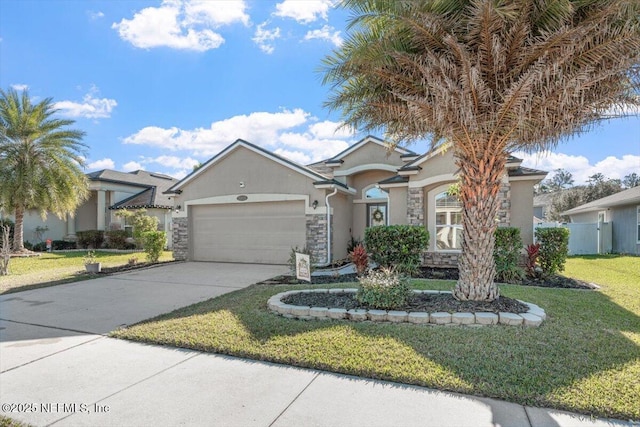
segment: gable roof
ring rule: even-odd
[[[324,182],[330,179],[328,177],[317,172],[308,167],[303,166],[253,144],[238,138],[235,142],[228,146],[219,153],[210,159],[199,168],[188,175],[165,191],[166,194],[179,194],[184,186],[208,169],[223,159],[232,152],[241,147],[243,147],[257,154],[276,162],[317,182],[319,181]]]
[[[360,148],[369,143],[374,143],[379,145],[387,149],[387,145],[384,140],[371,135],[370,134],[353,145],[344,150],[333,157],[324,161],[323,163],[330,164],[339,164],[343,162],[343,158],[352,153],[356,151]],[[394,150],[402,155],[417,156],[418,154],[412,151],[402,147],[395,147]]]
[[[87,174],[89,181],[96,181],[119,184],[123,184],[136,187],[140,187],[141,191],[109,207],[109,209],[123,209],[127,208],[131,209],[152,208],[170,209],[173,205],[168,196],[162,193],[179,181],[167,175],[139,170],[127,173],[111,170],[101,170]]]
[[[562,215],[570,215],[594,211],[608,208],[618,206],[636,204],[640,204],[640,186],[634,187],[600,199],[587,203],[563,212]]]

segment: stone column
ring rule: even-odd
[[[407,195],[407,223],[410,225],[425,225],[425,213],[424,192],[423,188],[409,188]]]
[[[498,225],[507,227],[510,226],[511,206],[510,196],[511,196],[510,188],[510,184],[506,176],[501,186],[499,194],[499,208],[497,216]]]
[[[307,248],[310,252],[313,262],[320,264],[327,262],[327,220],[325,214],[313,214],[311,215],[306,215],[306,244]]]
[[[106,190],[98,190],[97,193],[97,230],[105,230],[106,203]]]
[[[175,260],[186,260],[188,257],[189,248],[188,235],[188,218],[183,217],[181,218],[173,218],[172,228],[173,226],[172,235],[172,246],[173,256]]]

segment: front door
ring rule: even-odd
[[[382,225],[387,225],[387,203],[371,203],[367,205],[367,227],[377,226]]]

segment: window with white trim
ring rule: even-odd
[[[451,196],[445,191],[435,195],[435,241],[437,250],[459,250],[461,247],[462,233],[462,205],[457,196]]]

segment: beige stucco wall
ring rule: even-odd
[[[332,259],[337,260],[347,257],[347,246],[351,236],[352,212],[352,198],[344,194],[339,193],[329,199],[330,206],[333,208],[333,220],[332,239],[333,243],[332,248]]]
[[[23,219],[23,236],[24,240],[34,244],[40,242],[37,237],[36,230],[37,227],[48,227],[48,230],[42,233],[40,237],[44,241],[48,239],[55,240],[61,240],[65,237],[67,229],[66,220],[62,220],[52,214],[48,214],[45,220],[43,221],[39,213],[33,209],[25,212]],[[15,220],[12,216],[11,220]]]
[[[97,226],[97,196],[96,192],[92,191],[88,200],[83,203],[77,210],[75,215],[76,231],[96,230]]]
[[[386,148],[374,142],[369,142],[351,153],[350,153],[342,158],[343,162],[340,166],[334,169],[334,171],[344,171],[361,165],[372,164],[387,164],[399,167],[405,164],[401,158],[401,154],[396,151],[388,152]]]
[[[536,181],[510,181],[511,186],[510,190],[511,198],[511,215],[510,226],[517,227],[521,229],[521,235],[524,246],[533,243],[533,186]]]
[[[369,171],[361,172],[348,177],[347,181],[348,185],[356,190],[355,199],[363,199],[364,195],[362,191],[366,188],[388,178],[395,176],[396,174],[392,172],[380,170],[371,170]]]
[[[183,204],[191,200],[201,199],[214,196],[231,195],[272,194],[298,194],[309,195],[309,204],[318,199],[318,206],[325,206],[325,191],[317,189],[313,186],[314,179],[303,175],[283,165],[277,163],[240,145],[225,157],[194,178],[183,188],[183,193],[175,197],[175,204]],[[240,182],[244,182],[244,187],[240,187]]]
[[[388,189],[389,193],[389,205],[390,225],[401,225],[408,224],[407,217],[407,187],[396,187]]]
[[[359,240],[363,241],[366,227],[366,220],[367,222],[366,213],[366,204],[353,204],[353,208],[352,231],[353,237]]]
[[[436,154],[419,165],[422,169],[415,175],[411,175],[411,181],[418,181],[434,177],[439,175],[454,174],[458,169],[455,164],[453,153],[453,150],[450,149],[441,154]]]

